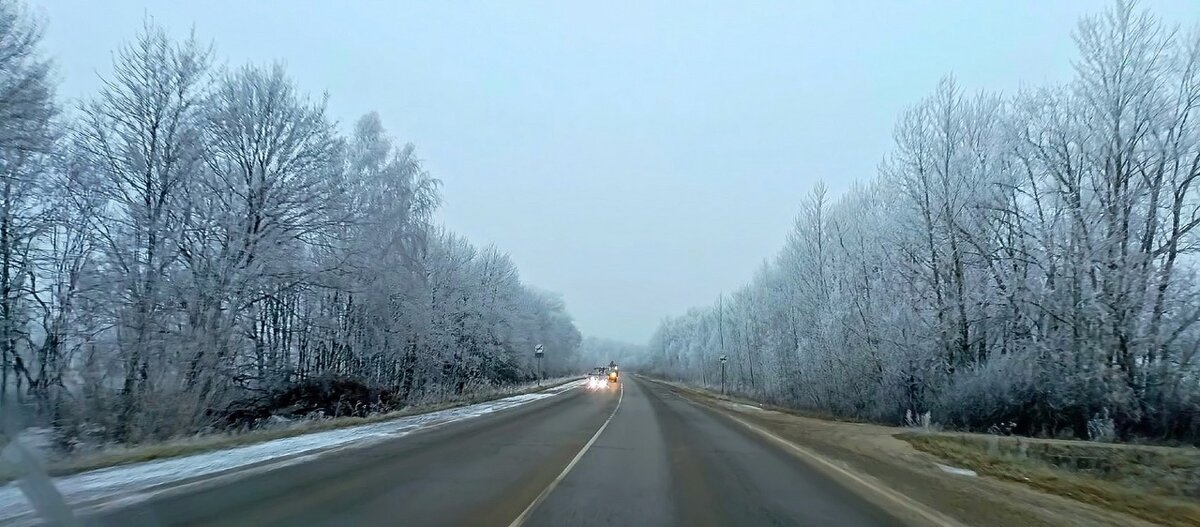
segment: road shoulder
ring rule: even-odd
[[[1118,526],[1143,526],[1151,524],[1135,518],[1064,498],[1040,492],[1020,484],[983,477],[948,472],[939,465],[940,460],[915,449],[908,443],[894,437],[901,429],[875,425],[829,421],[799,416],[760,407],[748,401],[731,400],[705,391],[643,377],[647,381],[664,384],[681,396],[727,417],[770,434],[805,451],[797,455],[846,484],[883,487],[940,514],[967,525],[1004,527],[1014,525],[1041,526],[1075,525]],[[811,456],[822,458],[834,467],[825,466]],[[931,519],[916,519],[916,523],[935,524]]]

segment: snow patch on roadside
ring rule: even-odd
[[[934,463],[938,468],[947,473],[964,476],[972,477],[976,477],[977,473],[972,470],[945,465],[938,463]]]
[[[742,408],[760,412],[764,410],[760,407],[753,405],[741,403],[732,403],[736,406]]]
[[[477,404],[399,418],[388,421],[273,440],[246,446],[176,458],[106,468],[53,479],[54,485],[70,504],[109,498],[154,487],[226,471],[258,463],[336,447],[361,447],[404,436],[416,431],[481,416],[554,396],[583,385],[582,379],[540,392],[519,395]],[[0,522],[17,518],[33,512],[32,506],[14,482],[0,486]]]

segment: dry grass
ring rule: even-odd
[[[267,428],[238,432],[199,435],[156,443],[127,447],[115,446],[92,452],[50,460],[45,468],[50,476],[62,476],[122,465],[179,457],[254,444],[272,440],[331,430],[381,422],[413,415],[443,410],[490,401],[511,396],[537,392],[559,386],[578,379],[571,377],[545,381],[544,386],[528,385],[507,388],[448,401],[410,406],[397,411],[364,417],[346,417],[297,421],[280,428]],[[18,476],[10,467],[0,463],[0,484],[13,480]]]
[[[1200,526],[1200,502],[1196,501],[1200,488],[1200,452],[1192,448],[1153,447],[962,434],[925,433],[902,433],[897,435],[922,451],[989,476],[1027,484],[1040,490],[1167,525]]]

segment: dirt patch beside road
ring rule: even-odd
[[[955,468],[954,462],[921,451],[896,435],[913,432],[909,429],[868,424],[840,422],[800,416],[780,409],[672,383],[664,383],[691,400],[721,412],[726,412],[819,454],[831,461],[967,525],[995,527],[1076,525],[1126,527],[1153,525],[1196,525],[1192,523],[1166,523],[1166,518],[1152,523],[1130,515],[1040,491],[1025,484],[997,479],[984,475],[971,476],[946,471]]]

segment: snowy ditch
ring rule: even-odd
[[[106,468],[52,479],[54,485],[68,504],[75,505],[129,498],[139,493],[190,481],[274,460],[303,463],[324,452],[341,447],[362,447],[405,436],[417,431],[481,416],[557,395],[583,385],[582,379],[540,392],[518,395],[492,401],[444,410],[398,418],[394,420],[279,439],[223,450],[169,459]],[[16,482],[0,486],[0,523],[28,517],[35,511]]]

